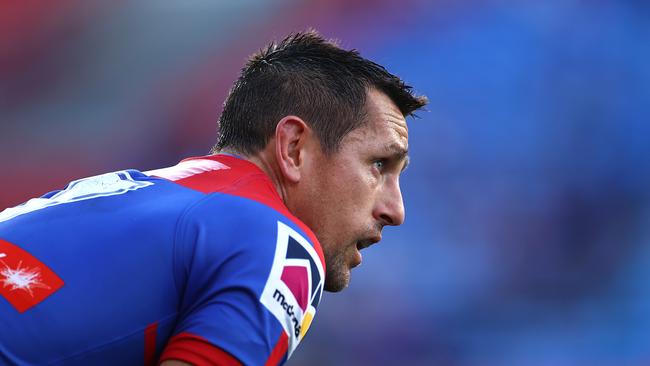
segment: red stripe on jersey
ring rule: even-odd
[[[279,364],[284,357],[287,351],[288,347],[288,337],[286,333],[282,331],[279,339],[270,355],[265,364],[265,366],[275,366]]]
[[[64,282],[53,271],[31,254],[19,247],[0,238],[0,294],[7,299],[12,306],[22,313],[43,301],[63,286]]]
[[[155,365],[156,342],[157,334],[157,322],[154,322],[146,327],[144,331],[144,366],[150,366]]]
[[[168,360],[176,360],[186,362],[196,366],[242,366],[241,362],[225,351],[211,344],[206,340],[199,336],[188,333],[180,333],[170,339],[160,359],[161,363]]]
[[[256,165],[246,160],[232,156],[221,154],[185,159],[178,166],[194,161],[211,161],[219,163],[214,169],[200,171],[195,174],[184,175],[179,179],[173,181],[188,188],[207,193],[219,192],[238,196],[254,200],[275,209],[290,219],[305,232],[314,246],[324,270],[326,270],[324,256],[319,242],[310,228],[292,214],[281,199],[269,177]],[[194,164],[200,166],[208,166],[211,164]]]

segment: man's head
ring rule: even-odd
[[[347,51],[324,39],[314,31],[290,35],[278,44],[273,43],[250,58],[226,100],[220,121],[219,136],[214,152],[225,150],[245,155],[262,167],[271,177],[288,208],[314,231],[322,245],[326,262],[326,291],[339,291],[349,284],[350,269],[360,263],[360,250],[380,239],[383,226],[401,224],[405,216],[399,184],[399,175],[407,163],[408,133],[405,118],[426,104],[426,98],[414,96],[409,86],[377,64],[363,58],[355,50]]]

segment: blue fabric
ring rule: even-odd
[[[183,332],[197,335],[228,352],[246,364],[264,364],[283,331],[282,323],[259,301],[273,265],[279,221],[306,237],[294,223],[272,208],[246,198],[218,193],[203,193],[163,179],[151,177],[137,171],[114,172],[120,180],[139,188],[114,190],[101,185],[91,185],[77,195],[68,190],[48,193],[45,198],[63,197],[62,202],[36,201],[22,205],[23,213],[4,221],[0,213],[0,238],[19,246],[50,268],[65,282],[64,286],[36,306],[20,314],[5,298],[0,298],[0,364],[141,365],[144,361],[144,330],[149,324],[157,323],[157,353],[158,357],[170,336]]]

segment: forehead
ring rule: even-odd
[[[365,123],[360,127],[350,132],[344,139],[343,143],[349,142],[354,144],[355,142],[362,143],[367,146],[380,145],[387,147],[396,145],[405,150],[408,148],[408,129],[406,121],[403,115],[393,101],[386,94],[371,88],[367,93],[365,109]]]

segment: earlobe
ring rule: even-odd
[[[289,182],[296,183],[300,181],[304,162],[305,148],[306,141],[311,131],[309,127],[302,119],[296,116],[287,116],[278,122],[275,133],[275,139],[276,159],[282,174]]]

